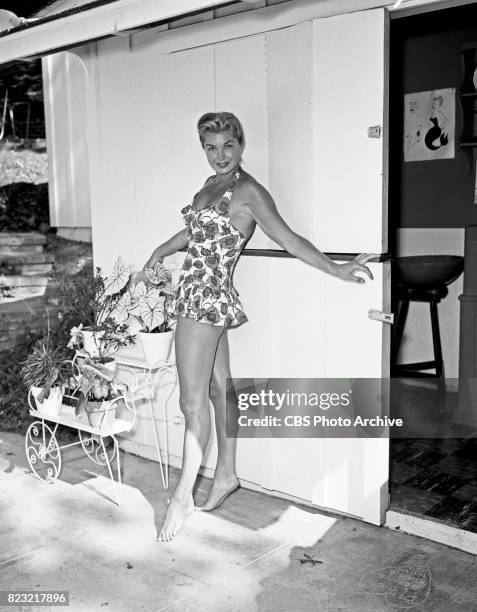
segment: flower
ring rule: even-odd
[[[206,225],[205,230],[205,237],[209,240],[211,240],[217,235],[218,231],[218,226],[216,223],[212,222]]]
[[[221,200],[217,206],[217,213],[218,211],[221,215],[225,215],[227,214],[229,209],[229,205],[228,200],[224,198],[224,199]]]
[[[220,260],[220,259],[218,254],[214,254],[206,257],[205,262],[207,266],[208,267],[213,269],[218,267]]]
[[[205,241],[205,237],[203,233],[200,230],[193,233],[193,238],[195,242],[200,243]]]
[[[215,323],[220,319],[219,314],[215,306],[210,306],[207,310],[205,314],[208,321]]]
[[[206,272],[205,269],[196,269],[193,274],[194,277],[200,279],[201,279],[204,277]]]
[[[236,245],[238,241],[238,237],[235,235],[230,235],[223,238],[219,241],[222,248],[231,249]]]
[[[82,322],[79,326],[75,327],[73,327],[70,331],[70,336],[71,336],[70,340],[67,345],[68,348],[74,348],[80,346],[81,346],[83,337],[82,332],[83,325]]]

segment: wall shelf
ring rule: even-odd
[[[470,172],[473,172],[474,164],[474,149],[477,148],[477,123],[476,119],[477,111],[477,41],[465,43],[460,47],[459,52],[461,57],[463,76],[463,80],[461,89],[458,94],[462,112],[462,129],[459,144],[467,159]]]

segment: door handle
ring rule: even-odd
[[[378,310],[370,309],[368,312],[368,318],[369,318],[373,320],[382,321],[383,323],[392,324],[394,323],[394,313],[386,313]]]

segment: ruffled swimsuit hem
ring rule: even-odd
[[[176,327],[178,316],[194,320],[202,323],[219,327],[235,328],[249,321],[248,318],[243,311],[239,311],[234,319],[223,321],[214,322],[207,319],[207,315],[204,314],[200,315],[191,311],[178,313],[174,312],[170,317],[171,327]]]

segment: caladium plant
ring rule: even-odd
[[[132,269],[132,267],[124,262],[121,257],[118,257],[113,266],[112,274],[104,280],[104,295],[109,296],[118,294],[127,284],[129,280]]]
[[[170,331],[168,312],[174,293],[171,284],[171,274],[168,268],[157,261],[154,266],[143,271],[131,273],[128,290],[121,295],[113,315],[117,321],[123,322],[131,315],[141,324],[141,331],[153,333]]]
[[[166,319],[165,305],[166,299],[166,295],[159,290],[154,288],[147,289],[146,285],[142,281],[137,285],[138,289],[137,294],[133,296],[133,301],[128,312],[133,315],[140,323],[142,327],[142,331],[151,332],[156,330],[161,331],[166,331],[161,329]]]

